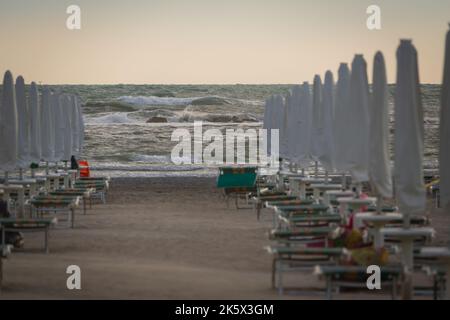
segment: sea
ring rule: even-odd
[[[82,157],[89,161],[92,169],[114,177],[181,176],[213,176],[217,174],[217,165],[190,164],[176,165],[171,160],[171,151],[178,141],[172,141],[171,136],[175,129],[184,128],[192,132],[194,121],[202,121],[204,131],[211,128],[220,129],[224,134],[226,129],[249,128],[257,129],[262,127],[265,99],[274,94],[286,94],[292,85],[136,85],[120,84],[118,85],[59,85],[50,87],[68,93],[78,94],[82,98],[85,124],[85,142]],[[428,170],[437,170],[438,161],[440,85],[421,85],[424,110],[425,139],[424,152],[424,167]],[[391,132],[393,133],[393,96],[396,86],[390,85]],[[157,120],[166,122],[153,122]]]

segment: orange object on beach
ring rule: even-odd
[[[80,170],[80,177],[90,177],[90,171],[89,164],[87,160],[79,160],[78,162]]]

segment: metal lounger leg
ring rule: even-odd
[[[0,294],[2,290],[3,274],[3,259],[4,258],[0,257]]]
[[[69,220],[71,224],[71,228],[74,228],[75,212],[74,208],[71,208],[70,211],[70,220]]]
[[[260,201],[258,199],[257,205],[256,203],[257,215],[257,219],[259,222],[261,215],[262,205]]]
[[[281,263],[278,261],[277,260],[276,266],[277,266],[278,284],[278,293],[280,296],[283,295],[284,292],[283,287],[282,271]]]
[[[44,241],[44,246],[46,254],[49,254],[49,247],[48,242],[49,238],[48,240],[49,234],[49,226],[46,226],[45,230]]]
[[[271,283],[272,289],[275,289],[276,287],[276,280],[277,264],[277,260],[275,257],[272,262],[272,268]]]
[[[398,284],[397,277],[394,277],[392,281],[392,290],[391,294],[392,296],[391,295],[392,300],[396,300],[397,296],[397,288]]]
[[[326,299],[328,300],[332,300],[333,298],[333,292],[332,281],[331,276],[327,275],[326,280]]]

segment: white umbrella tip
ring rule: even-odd
[[[411,44],[412,43],[412,39],[400,39],[400,43],[403,44]]]
[[[23,76],[19,75],[16,79],[16,84],[19,83],[24,83],[25,82]]]
[[[7,70],[4,75],[4,80],[9,79],[7,80],[11,79],[12,80],[13,78],[12,74],[10,70]]]

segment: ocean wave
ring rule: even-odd
[[[125,103],[129,105],[140,106],[187,106],[192,105],[197,106],[220,105],[228,105],[237,103],[247,105],[262,105],[261,101],[250,100],[236,99],[217,96],[193,97],[182,98],[178,97],[171,97],[149,96],[122,96],[117,99],[120,103]]]
[[[169,157],[165,155],[150,155],[140,154],[136,154],[132,156],[131,155],[131,160],[136,162],[151,163],[169,163],[170,161]]]
[[[116,112],[118,113],[114,113],[103,115],[96,117],[91,117],[86,120],[87,124],[121,124],[134,123],[137,121],[132,119],[128,118],[128,113],[124,112]]]
[[[206,169],[205,167],[197,166],[186,166],[172,165],[150,166],[144,166],[122,165],[91,165],[90,168],[91,170],[100,171],[113,171],[136,172],[153,172],[157,171],[168,172],[178,172],[193,171],[197,171]]]
[[[172,117],[171,121],[181,122],[185,122],[202,121],[214,123],[234,123],[255,122],[261,121],[255,116],[250,114],[243,113],[237,114],[226,114],[208,113],[191,111],[187,110],[182,112],[176,117]]]

